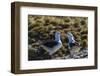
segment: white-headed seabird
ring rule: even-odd
[[[55,40],[52,40],[48,41],[48,40],[41,45],[41,47],[49,53],[49,55],[51,55],[55,53],[55,51],[56,53],[58,49],[59,50],[61,48],[62,44],[60,37],[60,32],[55,32]]]

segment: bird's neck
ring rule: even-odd
[[[55,41],[57,41],[61,43],[60,35],[55,35]]]

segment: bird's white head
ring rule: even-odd
[[[73,37],[72,33],[71,32],[67,32],[67,36]]]
[[[69,42],[70,43],[75,43],[75,40],[73,34],[70,32],[68,32],[67,35]]]

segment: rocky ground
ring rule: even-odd
[[[66,56],[65,55],[65,59],[76,59],[87,58],[88,56],[88,49],[82,49],[84,50],[80,50],[79,52],[73,54],[73,56],[70,55],[70,54]]]

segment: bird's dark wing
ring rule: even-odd
[[[47,47],[52,48],[58,44],[58,42],[56,41],[48,41],[43,44],[43,45]]]

